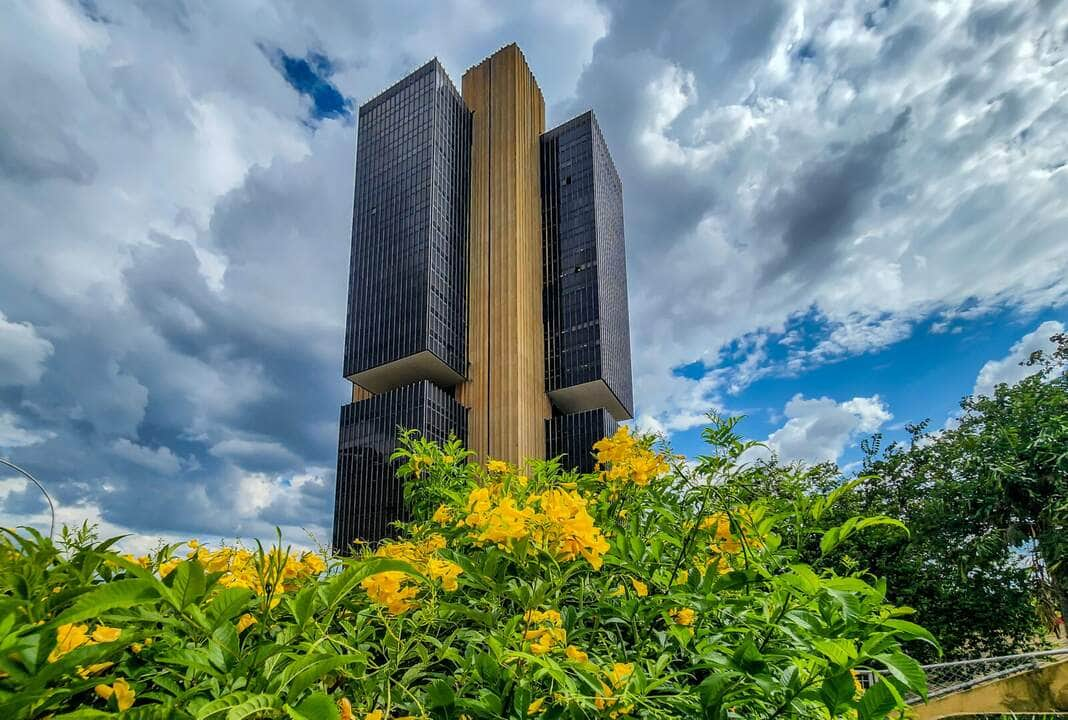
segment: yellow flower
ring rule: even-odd
[[[397,615],[405,613],[414,606],[414,598],[418,592],[417,588],[407,584],[409,579],[407,574],[397,571],[385,571],[370,576],[361,581],[361,585],[367,593],[371,600],[386,607],[391,614]]]
[[[129,709],[134,704],[135,692],[128,684],[124,678],[117,678],[110,687],[104,684],[96,685],[95,690],[96,694],[102,698],[107,700],[114,696],[116,701],[116,705],[119,711],[123,712]]]
[[[613,663],[612,669],[605,672],[613,686],[617,689],[622,689],[626,684],[633,671],[633,663]]]
[[[195,539],[191,539],[186,543],[188,547],[192,550],[196,550],[199,546],[199,542]]]
[[[112,662],[93,663],[87,667],[77,667],[77,674],[84,679],[86,679],[90,676],[106,670],[115,664]]]
[[[92,640],[99,643],[112,642],[118,639],[121,634],[121,630],[101,625],[92,632]]]
[[[640,597],[645,597],[649,595],[648,587],[645,583],[635,578],[631,578],[631,583],[636,593]]]
[[[311,552],[306,552],[302,559],[303,567],[302,572],[312,576],[317,576],[326,570],[326,563],[318,554]]]
[[[237,633],[240,633],[252,625],[257,623],[258,621],[256,617],[249,613],[244,613],[238,620],[236,624]]]
[[[131,650],[134,654],[138,654],[142,651],[143,647],[142,643],[135,642],[130,645]]]
[[[573,645],[569,645],[565,650],[565,653],[569,659],[575,662],[582,663],[588,662],[588,654]]]
[[[431,578],[438,580],[442,583],[442,588],[447,591],[455,591],[458,587],[457,576],[463,572],[460,566],[450,561],[432,557],[427,560],[425,571]]]
[[[452,513],[449,507],[443,504],[433,513],[432,521],[443,525],[449,523],[452,517]]]
[[[57,644],[48,657],[48,662],[54,662],[64,655],[75,649],[92,642],[87,633],[88,626],[80,624],[64,624],[59,627],[57,631]]]
[[[678,625],[685,626],[691,626],[695,619],[695,611],[689,608],[677,608],[670,611],[670,615]]]
[[[339,720],[355,720],[355,718],[350,701],[346,698],[341,698],[338,702],[339,716]]]
[[[534,624],[539,623],[548,623],[559,626],[562,622],[562,617],[558,611],[551,609],[546,611],[534,610],[529,610],[524,615],[524,620],[528,623]]]
[[[452,464],[456,461],[455,460],[454,456],[447,454],[443,456],[443,461],[448,464]]]
[[[612,485],[619,485],[629,480],[639,486],[643,486],[667,472],[669,468],[664,456],[646,449],[637,438],[631,436],[628,426],[621,426],[611,438],[605,438],[595,443],[594,449],[597,454],[597,469],[601,471],[602,479]]]
[[[687,570],[680,570],[676,577],[676,584],[679,585],[686,584],[688,581],[689,575]]]
[[[538,698],[529,704],[527,710],[527,715],[534,715],[542,712],[545,699],[543,698]]]
[[[374,710],[364,715],[364,720],[382,720],[383,716],[383,712],[380,710]]]
[[[625,595],[626,593],[625,587],[621,583],[609,594],[611,598],[612,597],[619,597]]]
[[[525,612],[524,619],[527,624],[533,626],[524,633],[524,640],[532,641],[530,648],[532,653],[539,655],[551,652],[555,647],[566,643],[566,631],[561,627],[562,619],[558,611],[550,609],[545,611],[533,610]]]
[[[158,571],[161,578],[164,578],[172,572],[182,561],[180,558],[173,558],[161,564]]]
[[[507,463],[501,460],[491,459],[486,464],[486,469],[491,473],[505,473],[509,471],[509,467]]]
[[[523,539],[527,534],[527,524],[533,517],[533,511],[529,508],[519,508],[511,497],[505,497],[490,516],[482,532],[479,536],[478,540],[504,545],[510,542]]]

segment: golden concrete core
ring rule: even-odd
[[[545,130],[544,98],[519,48],[512,43],[463,74],[462,96],[473,113],[470,202],[468,382],[458,388],[457,399],[469,408],[468,445],[482,459],[492,457],[517,463],[526,459],[545,457],[545,421],[551,410],[545,387],[542,293],[543,268],[540,193],[540,136]]]

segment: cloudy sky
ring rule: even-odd
[[[1068,320],[1068,1],[946,2],[895,0],[783,2],[482,2],[385,3],[26,0],[9,7],[0,26],[0,356],[0,453],[36,472],[53,493],[61,522],[89,519],[143,547],[157,538],[268,536],[277,524],[297,544],[329,537],[338,408],[347,394],[341,371],[355,138],[354,107],[436,54],[457,83],[464,70],[509,41],[520,43],[545,93],[551,125],[593,107],[624,181],[637,412],[642,426],[666,431],[680,450],[696,453],[703,414],[711,408],[748,415],[744,428],[787,459],[856,461],[858,440],[873,431],[898,436],[907,421],[945,422],[963,395],[1021,375],[1017,362]],[[46,522],[44,500],[22,481],[0,472],[0,525]]]

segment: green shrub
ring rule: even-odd
[[[884,717],[903,706],[906,693],[925,694],[924,672],[901,648],[902,641],[931,636],[885,602],[885,585],[873,578],[816,571],[798,560],[798,548],[817,536],[826,552],[866,526],[895,523],[887,518],[853,518],[831,529],[820,526],[830,496],[775,514],[758,501],[739,506],[726,489],[747,444],[734,435],[734,421],[716,421],[705,433],[711,449],[692,466],[654,451],[651,441],[622,432],[598,444],[599,473],[564,473],[556,462],[533,462],[525,471],[495,460],[480,467],[456,443],[441,447],[407,433],[399,451],[415,514],[396,540],[327,561],[281,549],[207,548],[171,546],[148,558],[122,556],[84,536],[67,535],[59,547],[32,531],[8,532],[0,549],[0,718],[92,718],[123,709],[126,717],[347,719],[425,718],[695,718]],[[876,685],[860,693],[854,672],[873,670]]]

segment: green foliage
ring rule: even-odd
[[[957,427],[930,433],[926,422],[910,427],[911,443],[883,446],[879,435],[864,443],[867,458],[860,476],[844,484],[835,467],[782,467],[773,462],[760,464],[735,482],[742,497],[774,497],[786,508],[808,503],[828,522],[844,525],[852,516],[895,518],[909,529],[910,535],[886,526],[849,539],[825,535],[823,547],[808,546],[801,555],[818,567],[835,567],[845,572],[862,567],[887,580],[891,601],[916,609],[916,616],[938,639],[948,659],[1007,654],[1033,649],[1052,625],[1057,613],[1068,614],[1065,593],[1068,583],[1068,437],[1068,378],[1064,373],[1068,338],[1053,337],[1060,347],[1049,357],[1037,353],[1030,361],[1037,373],[1014,385],[997,387],[993,395],[964,398]],[[909,646],[925,662],[935,657],[932,648]]]
[[[806,562],[806,551],[823,543],[829,550],[875,533],[903,533],[894,520],[862,516],[833,519],[836,497],[810,497],[791,506],[739,497],[740,456],[750,445],[735,435],[732,420],[715,420],[706,434],[710,450],[693,467],[654,453],[648,441],[622,433],[598,445],[604,472],[586,475],[562,472],[556,462],[537,462],[525,471],[494,461],[478,467],[455,443],[441,449],[409,434],[397,456],[408,476],[417,521],[402,527],[402,540],[328,562],[279,548],[211,551],[191,544],[186,558],[169,545],[150,558],[123,557],[83,534],[60,548],[31,530],[8,532],[0,546],[0,718],[99,718],[126,708],[126,716],[206,720],[398,718],[768,718],[883,718],[903,707],[905,694],[925,694],[924,673],[902,644],[934,638],[886,600],[886,584],[867,575]],[[873,670],[877,683],[864,694],[857,689],[853,672]]]

